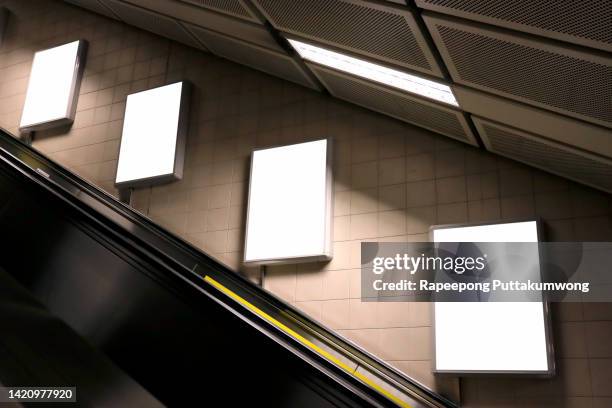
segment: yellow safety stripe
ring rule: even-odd
[[[295,331],[252,304],[209,276],[205,276],[204,280],[211,285],[226,295],[234,300],[294,338],[304,345],[316,352],[342,369],[365,383],[370,387],[394,402],[398,405],[405,408],[412,408],[411,406],[381,387],[372,380],[363,374],[353,369],[348,365],[327,351],[318,346]]]

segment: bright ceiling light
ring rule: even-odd
[[[405,91],[454,106],[459,106],[449,86],[413,75],[356,58],[316,46],[292,39],[288,40],[301,57],[309,61],[323,65],[383,84]]]
[[[82,40],[35,52],[33,61],[20,126],[21,131],[34,131],[67,124],[74,120],[77,100],[83,68],[84,57],[86,42]]]
[[[128,187],[134,187],[171,181],[182,178],[187,120],[189,87],[184,81],[128,95],[126,104],[126,108],[115,183],[119,186]]]

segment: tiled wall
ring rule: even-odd
[[[0,50],[0,125],[16,134],[34,50],[84,37],[91,43],[75,122],[72,128],[36,133],[33,145],[60,163],[117,196],[113,186],[126,94],[182,79],[190,80],[194,86],[184,179],[168,185],[134,190],[130,204],[203,250],[257,278],[260,271],[241,267],[249,153],[254,148],[332,136],[335,144],[334,260],[329,263],[268,267],[264,280],[266,288],[411,376],[450,395],[457,394],[457,379],[434,377],[431,373],[431,320],[427,303],[360,303],[359,246],[362,240],[397,241],[426,241],[429,225],[540,216],[546,223],[549,240],[612,240],[612,200],[609,196],[365,110],[335,100],[303,88],[55,1],[1,0],[12,12],[5,43]],[[465,407],[555,406],[600,408],[612,406],[612,307],[599,304],[554,304],[553,314],[559,373],[554,379],[461,379],[461,395]]]

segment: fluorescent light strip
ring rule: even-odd
[[[454,106],[459,106],[449,86],[415,76],[410,74],[352,57],[293,39],[287,39],[303,59],[313,62],[355,75],[373,81]]]

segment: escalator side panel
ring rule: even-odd
[[[120,403],[126,406],[144,406],[152,408],[164,406],[137,383],[118,368],[105,356],[85,341],[63,322],[52,314],[9,275],[0,268],[0,320],[2,324],[2,334],[0,338],[0,384],[16,387],[25,386],[50,387],[71,386],[76,387],[76,396],[77,406],[116,406]],[[57,404],[53,406],[75,406],[74,403]]]
[[[187,289],[179,283],[172,283],[159,278],[164,273],[151,273],[156,267],[129,254],[129,249],[117,248],[92,232],[83,216],[37,186],[28,184],[5,169],[0,174],[0,191],[10,191],[11,195],[0,215],[3,255],[0,264],[51,311],[91,344],[101,350],[125,372],[140,383],[163,403],[173,406],[183,406],[209,397],[202,392],[223,395],[227,400],[227,405],[302,406],[307,407],[366,406],[365,402],[340,387],[307,363],[287,351],[208,297],[200,296],[196,303],[176,295]],[[311,385],[314,381],[327,391],[327,395]]]

